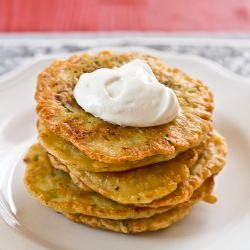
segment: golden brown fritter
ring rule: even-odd
[[[150,217],[156,214],[165,212],[172,208],[172,206],[153,209],[149,208],[141,208],[130,205],[123,205],[108,199],[93,191],[80,189],[79,187],[74,184],[68,174],[60,170],[55,169],[51,165],[46,152],[42,148],[39,144],[36,144],[31,147],[25,157],[26,166],[25,177],[25,184],[30,193],[35,197],[43,204],[54,209],[59,212],[68,213],[81,213],[87,215],[105,218],[117,219],[136,218],[145,218]],[[200,199],[204,199],[206,195],[212,191],[213,185],[213,180],[210,180],[205,186],[205,191]]]
[[[216,132],[215,131],[210,139],[206,151],[205,149],[196,163],[190,170],[191,174],[190,178],[183,182],[179,184],[176,190],[168,195],[158,200],[155,200],[150,203],[144,204],[137,204],[138,206],[156,208],[166,206],[173,206],[180,203],[184,202],[190,199],[196,189],[198,189],[202,185],[204,181],[212,176],[217,175],[223,168],[225,164],[225,158],[227,151],[227,146],[225,141],[223,137]]]
[[[171,68],[154,56],[141,54],[136,52],[122,53],[114,53],[107,51],[103,51],[97,54],[92,54],[86,53],[79,56],[74,56],[66,60],[57,61],[47,68],[39,75],[36,90],[37,112],[40,118],[51,131],[69,141],[87,156],[92,159],[108,163],[123,163],[129,161],[134,161],[155,155],[165,155],[171,158],[180,152],[195,146],[201,141],[203,136],[211,130],[211,116],[213,108],[213,101],[212,94],[202,82],[194,79],[177,69]],[[140,58],[148,63],[159,81],[163,84],[171,88],[176,94],[182,110],[175,120],[167,124],[159,126],[144,128],[126,127],[110,124],[86,112],[80,107],[77,104],[72,93],[73,89],[81,74],[87,72],[91,72],[99,68],[109,68],[118,67],[136,58]]]
[[[111,172],[97,173],[79,170],[73,166],[67,166],[62,164],[53,155],[48,155],[53,166],[54,167],[60,169],[69,173],[74,182],[81,186],[82,184],[84,188],[87,186],[97,192],[108,198],[123,204],[128,204],[147,203],[160,198],[174,191],[177,187],[178,183],[184,182],[190,176],[190,172],[189,168],[194,165],[198,158],[197,150],[191,149],[181,154],[176,158],[166,162],[158,163],[140,168],[118,172]],[[198,146],[204,148],[207,143],[202,143],[205,145]]]
[[[38,121],[39,142],[46,150],[48,152],[57,158],[65,165],[80,170],[94,172],[108,172],[123,171],[140,167],[148,165],[155,163],[167,161],[176,156],[179,152],[176,151],[174,155],[169,156],[163,155],[158,155],[150,156],[140,160],[123,163],[115,164],[117,163],[106,163],[91,159],[84,154],[70,142],[50,131],[45,127],[42,121]],[[205,135],[202,142],[199,141],[199,145],[204,142],[208,135]],[[189,153],[193,153],[193,150],[189,149]]]
[[[99,228],[122,233],[130,234],[135,233],[139,233],[159,230],[164,229],[181,220],[190,213],[191,209],[192,209],[192,205],[187,205],[182,207],[176,208],[161,214],[154,215],[153,217],[137,219],[114,220],[110,219],[105,219],[91,216],[87,216],[82,214],[75,214],[63,213],[67,218],[75,222],[85,224],[95,228]]]
[[[127,171],[104,173],[97,173],[84,171],[80,171],[74,167],[66,166],[62,167],[59,161],[51,156],[52,165],[57,168],[60,168],[69,173],[75,182],[79,184],[83,184],[106,197],[122,204],[134,204],[138,206],[149,206],[157,207],[156,204],[162,204],[173,201],[174,196],[176,201],[178,196],[182,203],[190,198],[194,190],[198,188],[207,178],[219,172],[222,168],[224,164],[225,150],[225,145],[223,139],[218,134],[214,133],[208,140],[208,144],[205,149],[206,143],[200,146],[195,149],[191,149],[181,154],[177,157],[169,161],[155,164]],[[198,159],[198,153],[191,153],[197,151],[201,154]]]
[[[184,182],[190,175],[188,165],[172,160],[165,163],[156,163],[154,167],[146,166],[142,168],[119,172],[99,173],[80,171],[67,167],[67,172],[73,177],[95,191],[110,199],[123,204],[127,204],[148,203],[156,199],[158,199],[174,191],[177,187],[178,183]],[[50,155],[51,164],[56,168],[60,168],[60,162]]]
[[[105,219],[91,216],[87,216],[82,214],[63,214],[68,218],[78,223],[82,223],[96,228],[100,228],[109,230],[117,232],[128,233],[138,233],[150,231],[154,231],[166,228],[179,221],[189,214],[191,210],[193,204],[204,198],[209,197],[208,199],[212,199],[210,193],[211,193],[214,185],[213,178],[210,178],[204,183],[202,187],[197,190],[190,201],[186,203],[178,205],[172,209],[166,212],[159,214],[153,216],[148,218],[132,219],[119,220]]]

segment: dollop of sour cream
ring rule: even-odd
[[[136,59],[118,68],[104,68],[98,69],[90,73],[83,73],[80,77],[74,89],[74,96],[78,104],[87,112],[110,123],[123,126],[142,127],[147,127],[165,124],[173,120],[178,115],[180,108],[176,95],[172,90],[159,82],[156,78],[149,65],[145,62],[139,59]]]

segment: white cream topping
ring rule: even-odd
[[[110,123],[117,124],[122,126],[145,127],[155,126],[165,124],[173,120],[179,114],[179,104],[175,93],[169,88],[159,82],[156,78],[148,64],[138,58],[118,68],[104,68],[98,69],[90,73],[86,73],[82,74],[74,89],[74,96],[77,102],[85,111]]]

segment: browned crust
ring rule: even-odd
[[[211,123],[210,121],[213,108],[213,98],[211,93],[208,89],[201,81],[193,79],[178,69],[173,69],[167,66],[161,61],[155,57],[138,53],[114,53],[107,51],[103,51],[95,55],[86,53],[79,56],[75,56],[63,61],[57,61],[43,71],[38,78],[36,93],[35,97],[37,102],[37,112],[41,119],[50,130],[68,140],[72,143],[90,158],[109,163],[122,163],[122,162],[139,160],[151,155],[162,154],[169,155],[174,154],[176,150],[183,151],[193,146],[207,133],[211,130]],[[72,93],[77,80],[82,73],[89,72],[101,67],[110,67],[119,66],[135,58],[141,58],[147,62],[160,82],[173,89],[179,101],[183,112],[173,121],[165,125],[154,127],[145,128],[123,127],[110,124],[87,113],[77,105]]]

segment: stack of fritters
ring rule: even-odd
[[[28,189],[41,203],[54,209],[74,221],[109,230],[126,233],[133,233],[158,230],[167,227],[180,220],[189,213],[193,205],[200,200],[212,203],[217,199],[212,195],[214,183],[214,176],[220,172],[225,162],[226,145],[222,137],[213,130],[211,119],[213,108],[213,99],[211,93],[201,81],[195,80],[177,69],[170,68],[154,56],[137,53],[114,53],[107,51],[103,51],[97,54],[85,54],[78,56],[74,56],[66,60],[57,61],[43,71],[38,78],[36,94],[38,121],[39,144],[33,145],[29,150],[25,158],[26,165],[25,182]],[[76,102],[73,95],[73,89],[81,74],[94,71],[99,68],[109,68],[118,67],[136,58],[142,59],[147,62],[160,82],[174,90],[181,108],[181,113],[172,122],[160,126],[144,128],[124,127],[108,123],[84,111]]]

